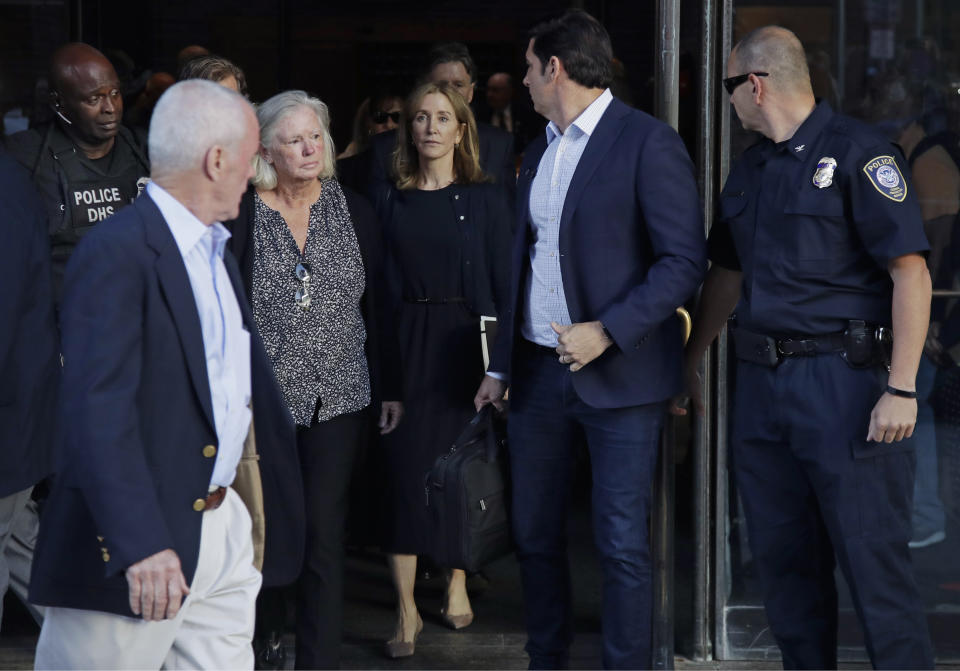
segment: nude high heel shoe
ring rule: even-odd
[[[423,623],[418,614],[417,623],[417,627],[414,636],[413,641],[393,640],[385,642],[385,653],[387,657],[393,659],[409,657],[413,655],[415,651],[415,644],[423,628]]]
[[[446,613],[446,608],[441,608],[441,617],[444,623],[450,628],[454,630],[459,630],[465,628],[471,624],[474,618],[474,614],[472,612],[459,615],[450,615]]]

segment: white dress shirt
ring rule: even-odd
[[[223,260],[224,249],[230,234],[220,222],[207,226],[163,188],[152,182],[147,185],[147,192],[162,214],[175,240],[186,267],[201,325],[207,372],[218,442],[216,458],[210,488],[230,485],[234,478],[250,423],[251,373],[250,334],[243,325],[241,311]]]

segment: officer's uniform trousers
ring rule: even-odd
[[[871,410],[885,389],[887,373],[882,367],[851,369],[838,354],[788,357],[775,369],[750,362],[739,361],[732,436],[732,466],[748,524],[750,546],[763,589],[767,618],[783,654],[784,668],[836,668],[837,592],[834,580],[834,552],[850,588],[853,603],[863,627],[867,650],[875,667],[898,669],[932,668],[933,658],[907,544],[911,537],[911,514],[915,459],[912,439],[889,444],[866,441]]]
[[[35,669],[252,669],[254,660],[251,642],[254,630],[255,600],[261,584],[261,573],[254,567],[250,516],[242,500],[232,488],[228,488],[222,506],[203,513],[200,546],[196,571],[188,595],[174,619],[150,621],[110,613],[55,607],[48,608],[38,644]]]

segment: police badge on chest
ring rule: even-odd
[[[831,157],[822,157],[819,161],[815,172],[812,179],[814,185],[821,189],[829,187],[833,182],[833,178],[837,165],[837,161]]]

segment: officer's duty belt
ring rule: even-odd
[[[844,333],[838,333],[815,336],[797,336],[789,338],[777,338],[752,332],[737,328],[734,332],[734,344],[737,358],[743,360],[771,367],[777,366],[783,358],[799,356],[810,356],[844,351]]]

